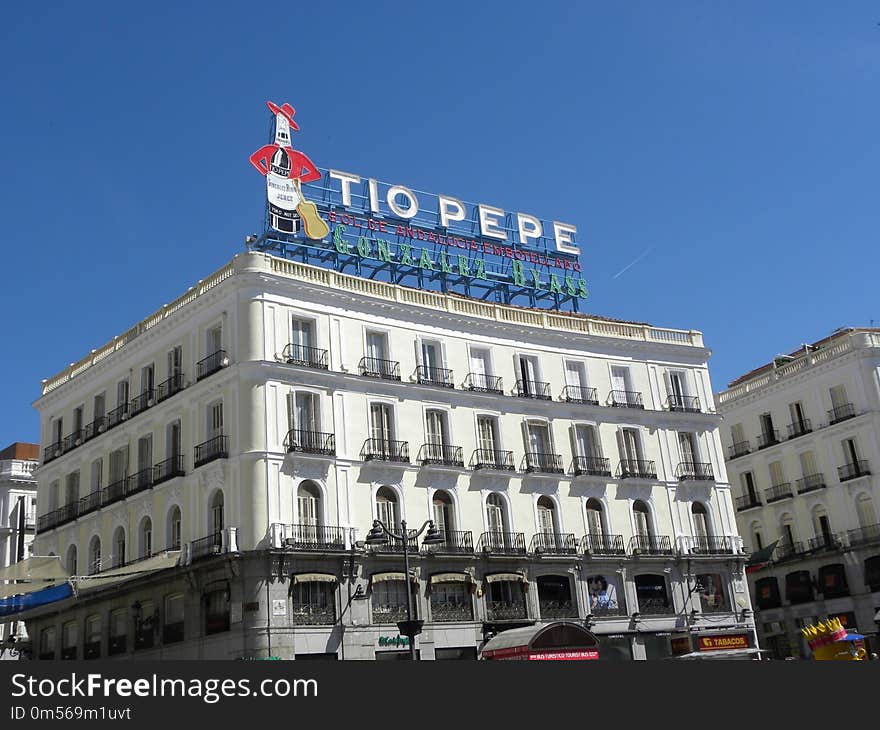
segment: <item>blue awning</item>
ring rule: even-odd
[[[6,598],[0,600],[0,617],[10,616],[24,611],[71,597],[73,593],[72,587],[69,581],[44,589]]]

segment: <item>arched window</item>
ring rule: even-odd
[[[139,531],[139,549],[138,554],[140,558],[146,558],[152,556],[152,522],[150,517],[146,516],[142,519]]]
[[[751,523],[750,530],[753,542],[753,551],[761,550],[764,546],[762,528],[759,522],[756,521]]]
[[[179,550],[181,546],[181,511],[179,507],[175,505],[168,512],[166,528],[166,539],[167,549],[172,550]]]
[[[69,575],[77,575],[77,546],[73,544],[69,546],[67,553],[66,566]]]
[[[598,538],[607,533],[604,513],[601,502],[594,498],[590,498],[586,504],[586,521],[588,536],[591,538]]]
[[[99,536],[94,536],[91,541],[89,547],[88,570],[88,574],[94,574],[100,572],[102,564],[101,547],[101,542]]]
[[[538,527],[541,534],[553,536],[557,532],[556,528],[556,524],[555,506],[552,500],[546,496],[541,496],[537,502],[537,507]]]
[[[649,549],[653,533],[649,511],[647,506],[642,500],[636,500],[633,504],[632,510],[635,536],[637,547],[642,550]]]
[[[116,530],[114,534],[113,543],[114,551],[111,557],[113,567],[125,566],[126,556],[126,541],[124,528],[120,526]]]
[[[863,493],[856,498],[856,509],[860,527],[866,528],[877,525],[877,521],[872,499],[869,494]]]
[[[834,542],[827,511],[823,505],[817,505],[812,512],[812,516],[815,538],[811,540],[811,547],[832,546]]]
[[[780,532],[781,538],[779,547],[777,549],[777,558],[787,554],[792,554],[795,550],[796,537],[794,531],[793,524],[793,520],[790,514],[787,513],[781,516],[780,525]]]
[[[223,492],[218,489],[214,494],[210,502],[209,523],[211,533],[215,536],[223,531],[224,525],[224,501]]]
[[[394,529],[399,525],[400,517],[398,502],[394,490],[389,487],[382,487],[377,491],[376,498],[376,517],[381,521],[390,529]]]
[[[451,542],[452,534],[455,529],[455,519],[453,502],[449,494],[441,489],[434,492],[432,502],[433,512],[433,516],[435,527],[446,539],[447,543]]]
[[[297,523],[305,527],[314,528],[320,524],[320,497],[321,493],[318,485],[310,481],[304,481],[297,488]]]
[[[694,537],[695,547],[702,552],[707,552],[710,548],[710,534],[706,507],[701,502],[694,502],[691,508],[694,531]]]
[[[487,497],[486,506],[487,525],[490,532],[495,533],[503,533],[507,531],[507,522],[505,513],[503,500],[500,495],[496,493],[492,493]]]

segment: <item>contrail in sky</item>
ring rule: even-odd
[[[616,279],[630,268],[646,257],[651,251],[655,248],[652,246],[646,250],[633,261],[622,269],[616,274],[612,276],[612,279]]]

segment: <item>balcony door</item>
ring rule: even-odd
[[[307,481],[301,483],[297,490],[297,521],[302,534],[297,536],[302,542],[313,543],[318,543],[319,510],[320,494],[317,486]]]
[[[299,392],[295,394],[294,405],[294,428],[307,433],[318,433],[320,429],[317,394],[305,392]]]
[[[640,547],[646,547],[652,532],[649,513],[647,506],[641,500],[637,500],[633,505],[632,511],[635,535],[639,538]]]
[[[581,389],[585,387],[586,381],[583,363],[567,361],[565,365],[565,375],[566,385],[575,392],[569,394],[578,399],[581,395]]]
[[[152,468],[152,434],[140,438],[138,441],[138,463],[137,470],[139,473]]]
[[[375,403],[370,406],[371,424],[371,437],[374,441],[377,448],[381,450],[388,450],[394,435],[392,410],[390,404]]]
[[[376,514],[378,519],[389,529],[396,529],[399,524],[399,514],[397,500],[396,496],[392,490],[384,487],[377,492],[376,501]]]
[[[166,428],[166,450],[165,454],[167,459],[173,458],[181,454],[181,428],[180,421],[175,421],[168,424]]]
[[[546,497],[542,497],[538,499],[537,508],[538,528],[540,533],[546,536],[552,536],[556,533],[554,515],[554,506],[552,501]]]
[[[631,463],[641,461],[641,449],[639,441],[638,434],[635,429],[627,428],[623,428],[618,434],[620,458]]]
[[[421,341],[421,363],[425,369],[425,372],[428,377],[432,377],[438,368],[442,367],[441,348],[437,342]]]
[[[129,397],[129,385],[128,380],[123,380],[118,382],[117,387],[117,407],[121,408],[127,405]]]
[[[603,535],[605,531],[603,524],[603,512],[601,503],[593,497],[587,501],[586,508],[586,515],[587,531],[590,536],[597,537]]]
[[[490,452],[497,451],[497,443],[496,422],[494,417],[486,416],[478,416],[477,422],[478,428],[478,433],[479,449]]]
[[[388,360],[387,339],[385,333],[369,332],[366,339],[366,354],[368,358],[383,360]]]
[[[831,399],[832,407],[836,412],[844,406],[848,404],[847,396],[845,386],[839,385],[831,388],[829,391]]]
[[[223,435],[223,403],[219,402],[213,404],[208,407],[207,416],[207,441]]]
[[[538,423],[532,422],[527,424],[527,447],[530,452],[541,454],[549,454],[552,450],[550,442],[549,426],[545,423]]]
[[[844,456],[844,460],[845,464],[855,465],[859,462],[859,457],[855,441],[854,439],[849,438],[842,441],[842,445]]]
[[[669,395],[673,396],[674,401],[678,405],[683,405],[685,396],[688,394],[685,387],[684,373],[677,371],[671,371],[667,373]]]
[[[172,378],[182,374],[182,347],[178,345],[167,352],[167,370],[168,378]]]
[[[218,326],[207,330],[206,337],[206,355],[209,356],[213,355],[222,349],[222,328]]]
[[[693,464],[698,461],[694,434],[689,432],[679,432],[678,435],[680,455],[682,463]]]
[[[496,494],[492,494],[487,498],[486,509],[487,524],[489,532],[498,534],[506,531],[505,524],[503,503],[501,497]]]
[[[445,491],[439,490],[434,493],[432,503],[435,527],[446,540],[450,540],[452,530],[454,530],[453,508],[450,496]]]
[[[446,431],[445,415],[442,411],[430,410],[426,412],[426,429],[427,443],[433,446],[439,447],[448,443]],[[436,452],[442,449],[435,449]]]
[[[147,394],[153,391],[155,383],[154,382],[154,364],[150,364],[143,367],[141,373],[141,394]]]
[[[474,387],[483,388],[488,387],[487,377],[490,373],[489,360],[489,351],[485,349],[471,348],[470,353],[470,370],[472,377],[472,383]]]
[[[612,366],[611,371],[611,378],[612,390],[617,391],[630,391],[629,383],[630,379],[629,373],[629,369],[625,367]]]
[[[294,319],[292,322],[291,335],[291,341],[295,352],[308,352],[308,348],[314,347],[313,322],[306,320],[298,320]]]

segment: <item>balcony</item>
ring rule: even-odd
[[[224,435],[218,435],[194,447],[194,468],[195,468],[215,460],[228,457],[228,441],[229,437]]]
[[[299,524],[283,525],[283,536],[282,546],[298,551],[325,552],[341,552],[346,550],[345,538],[346,528],[334,526]]]
[[[413,375],[413,379],[419,384],[447,388],[454,388],[453,375],[452,370],[444,368],[420,365],[416,369]]]
[[[468,622],[473,621],[473,608],[468,598],[468,603],[464,605],[458,603],[450,602],[439,603],[431,602],[431,621],[437,623]]]
[[[176,373],[165,380],[156,387],[156,402],[160,403],[184,389],[184,377],[183,373]]]
[[[124,421],[129,417],[129,403],[123,403],[116,408],[108,412],[107,417],[107,427],[112,428]]]
[[[285,439],[285,443],[288,453],[300,453],[329,456],[335,456],[335,434],[304,430],[294,429],[289,431]]]
[[[425,466],[433,465],[464,468],[462,448],[463,447],[443,444],[427,443],[421,446],[417,459],[420,465]]]
[[[793,559],[804,553],[803,545],[802,542],[780,542],[775,549],[776,562],[780,562]]]
[[[843,545],[841,538],[837,534],[831,533],[813,537],[808,540],[808,550],[813,551],[819,551],[824,550],[830,551],[842,549]]]
[[[670,412],[698,413],[702,412],[699,398],[695,396],[691,396],[677,395],[673,394],[668,397],[667,402],[667,407]]]
[[[793,492],[791,483],[779,483],[781,484],[774,485],[770,488],[765,490],[765,499],[767,504],[793,497]]]
[[[122,478],[109,485],[101,491],[101,505],[104,506],[122,500],[125,496],[125,492],[126,478]]]
[[[218,531],[208,536],[195,540],[190,543],[190,560],[194,561],[222,553],[222,532]]]
[[[62,453],[66,453],[83,443],[83,434],[82,429],[76,429],[62,440],[62,446],[61,444]]]
[[[577,607],[570,601],[542,600],[539,603],[539,614],[542,619],[549,619],[553,620],[571,618],[577,618]]]
[[[488,375],[480,373],[468,373],[462,386],[467,390],[475,392],[485,392],[503,395],[503,391],[502,378],[498,376]]]
[[[640,460],[621,460],[617,470],[617,477],[624,479],[629,478],[656,479],[657,475],[654,461]]]
[[[544,532],[546,533],[538,533],[534,535],[529,546],[529,552],[538,555],[555,555],[560,556],[577,554],[577,542],[574,534],[565,533],[561,534]]]
[[[404,551],[404,540],[388,536],[387,542],[370,545],[370,549],[373,553],[382,554],[402,554]],[[414,554],[418,553],[417,533],[416,529],[409,529],[407,533],[406,547],[408,553]],[[389,526],[389,529],[400,530],[400,525]]]
[[[639,409],[645,409],[641,392],[622,390],[611,390],[609,397],[609,404],[613,407],[617,407]]]
[[[779,432],[777,429],[771,429],[773,430],[764,432],[758,436],[758,449],[761,450],[780,443]]]
[[[492,621],[518,620],[523,620],[527,619],[527,613],[525,601],[494,601],[486,600],[487,620]]]
[[[645,555],[656,556],[673,555],[673,550],[671,540],[669,536],[645,535],[634,535],[630,540],[630,553],[633,555]]]
[[[299,626],[330,626],[336,623],[335,607],[332,605],[295,605],[293,611],[293,624]]]
[[[814,475],[809,475],[795,481],[796,490],[798,494],[802,494],[821,489],[826,487],[826,483],[822,474],[812,474]]]
[[[228,366],[229,360],[226,351],[221,349],[209,355],[197,363],[197,382]]]
[[[597,406],[599,405],[596,388],[568,385],[563,390],[562,396],[564,401],[569,403],[586,404]]]
[[[369,438],[364,441],[360,454],[361,461],[383,461],[401,463],[410,463],[408,442],[391,440]]]
[[[691,553],[706,555],[732,555],[735,551],[734,539],[728,536],[695,535],[687,538],[691,545]]]
[[[869,475],[871,474],[867,460],[861,460],[847,464],[838,468],[838,475],[841,482]]]
[[[150,388],[145,391],[134,398],[130,401],[129,414],[132,417],[153,406],[155,402],[155,393],[153,388]]]
[[[787,426],[788,436],[789,440],[805,435],[812,432],[812,425],[810,419],[804,419],[798,422],[792,423]]]
[[[681,481],[691,480],[702,481],[710,481],[714,479],[713,468],[711,463],[688,462],[681,462],[676,469],[675,476]]]
[[[423,553],[428,554],[451,555],[466,555],[473,554],[474,550],[472,535],[471,531],[440,530],[444,537],[444,541],[435,545],[422,545],[421,549]]]
[[[153,477],[154,471],[151,466],[127,477],[125,484],[125,496],[132,495],[150,488],[153,486]]]
[[[91,512],[95,511],[101,507],[101,500],[102,492],[97,490],[79,499],[77,509],[78,516],[82,516]]]
[[[612,475],[610,468],[610,459],[601,457],[575,456],[572,463],[571,471],[574,476],[591,476],[606,477],[610,478]]]
[[[520,379],[516,381],[516,393],[517,397],[545,400],[551,400],[550,384],[546,382],[527,380]]]
[[[521,465],[521,471],[528,473],[559,474],[564,474],[563,464],[561,455],[538,452],[527,452],[524,456]]]
[[[359,362],[359,374],[363,376],[395,381],[400,381],[400,366],[399,362],[369,357],[363,357]]]
[[[847,531],[847,540],[850,546],[852,547],[880,542],[880,524],[876,524],[857,529]]]
[[[750,452],[750,445],[748,441],[744,441],[740,442],[737,442],[731,445],[728,449],[730,459],[732,459],[749,454]]]
[[[470,468],[474,470],[484,469],[506,471],[514,471],[515,467],[513,455],[512,451],[495,450],[487,449],[476,449],[473,453],[469,464]]]
[[[580,545],[580,552],[589,555],[624,555],[626,551],[623,536],[614,534],[590,534],[585,535],[581,540]]]
[[[757,496],[758,495],[746,494],[746,495],[735,497],[735,503],[737,511],[743,511],[754,508],[763,506],[763,504]]]
[[[106,431],[108,427],[108,416],[100,416],[84,427],[83,432],[83,437],[84,441],[88,441]]]
[[[43,464],[47,463],[58,457],[60,457],[62,453],[62,445],[60,441],[43,448]]]
[[[827,412],[829,422],[829,426],[848,419],[857,416],[853,403],[849,402],[835,407],[828,411]]]
[[[157,464],[153,468],[153,484],[155,485],[171,479],[175,477],[185,475],[184,458],[182,454],[177,454]]]
[[[527,554],[524,533],[508,532],[490,531],[482,533],[477,545],[477,552],[488,554],[497,555],[524,556]]]
[[[281,357],[286,364],[316,369],[329,370],[328,359],[328,350],[293,343],[289,343],[283,348]]]
[[[401,605],[393,605],[373,606],[371,610],[372,622],[375,624],[395,624],[407,619],[407,607],[405,602]]]

